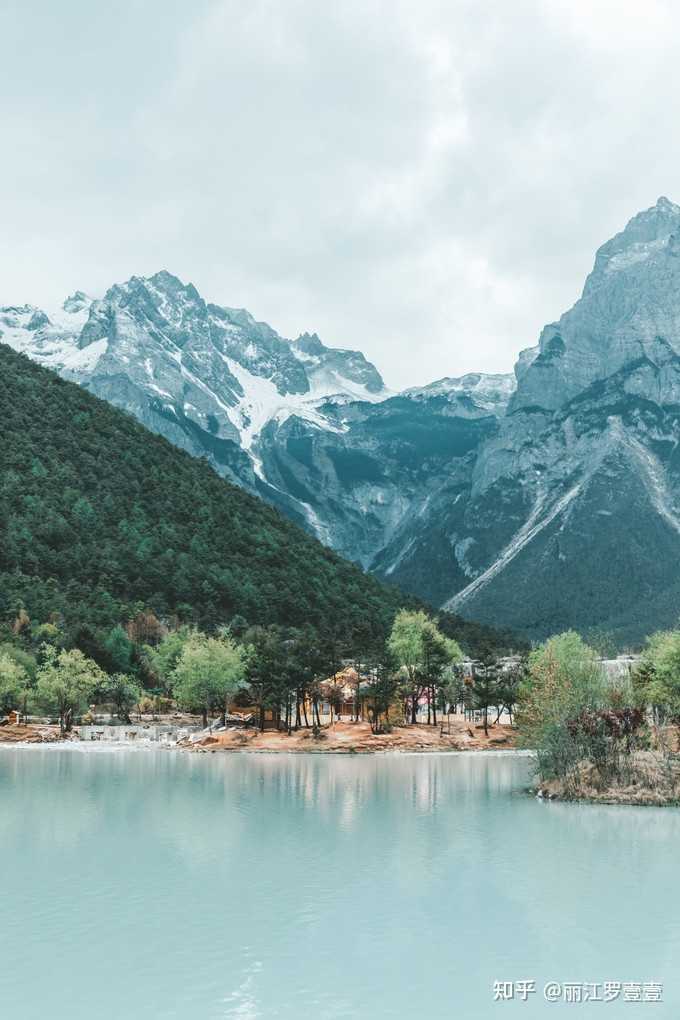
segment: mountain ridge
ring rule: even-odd
[[[195,289],[163,269],[149,278],[133,276],[125,284],[114,284],[100,301],[77,290],[56,313],[29,306],[0,308],[0,340],[136,416],[142,423],[194,455],[205,456],[220,474],[273,504],[320,539],[367,567],[373,558],[379,527],[390,527],[376,503],[381,523],[357,524],[364,511],[361,494],[340,522],[326,516],[318,498],[319,478],[302,478],[303,467],[293,458],[283,465],[280,451],[302,427],[311,443],[322,433],[340,438],[351,430],[357,416],[351,405],[371,407],[394,397],[373,365],[359,351],[326,347],[314,332],[289,341],[245,310],[225,307],[204,301]],[[510,376],[472,376],[444,381],[408,394],[415,402],[448,395],[450,405],[468,419],[503,408],[512,385]],[[344,484],[332,470],[334,486],[340,491]],[[342,448],[336,458],[347,458]]]
[[[60,618],[76,644],[87,647],[120,622],[132,618],[144,607],[160,615],[212,629],[241,615],[248,623],[302,628],[308,625],[345,647],[384,640],[401,604],[423,604],[381,583],[315,540],[271,507],[218,476],[206,462],[191,457],[160,436],[152,435],[134,418],[0,343],[0,397],[5,407],[0,465],[0,615],[6,623],[23,607],[36,623]],[[442,612],[440,624],[473,652],[511,638]]]
[[[610,628],[621,642],[639,641],[646,630],[675,621],[675,596],[659,594],[675,590],[680,489],[675,453],[680,392],[680,207],[663,196],[599,248],[576,304],[542,330],[537,346],[520,349],[513,375],[471,373],[392,393],[360,352],[327,348],[313,332],[289,342],[245,311],[205,303],[195,288],[164,272],[112,287],[99,304],[78,293],[68,300],[65,323],[45,322],[49,314],[32,306],[0,310],[0,327],[9,342],[126,410],[191,453],[206,456],[221,474],[268,501],[340,553],[422,597],[486,621],[507,623],[536,637],[572,625]],[[597,576],[602,564],[580,565],[578,538],[596,561],[608,555],[606,583]],[[625,568],[626,543],[637,572],[633,584]]]

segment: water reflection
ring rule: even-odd
[[[4,875],[12,876],[3,895],[0,960],[12,980],[4,982],[6,1015],[120,1018],[117,1002],[101,996],[111,979],[111,961],[123,979],[131,1017],[314,1017],[488,1017],[494,1013],[490,990],[494,978],[532,977],[545,980],[666,980],[666,1001],[680,1005],[672,964],[680,952],[675,856],[680,811],[544,804],[523,795],[531,764],[514,756],[196,756],[157,752],[80,753],[33,748],[0,752],[0,852]],[[62,1006],[52,993],[67,973],[78,973],[80,1000]],[[522,1005],[521,1017],[542,1016],[544,1007],[538,1002]],[[28,1003],[17,990],[29,987]]]

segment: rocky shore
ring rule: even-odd
[[[0,727],[0,744],[30,744],[53,743],[60,740],[59,727],[47,724],[41,725],[6,724]]]

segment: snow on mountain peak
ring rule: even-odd
[[[386,399],[390,394],[377,370],[359,351],[326,347],[316,333],[303,333],[290,346],[295,357],[304,364],[310,384],[310,390],[315,396],[338,397],[348,396],[356,400],[373,402]]]
[[[458,402],[462,399],[469,401],[478,409],[499,414],[503,413],[515,389],[516,384],[514,374],[501,374],[469,373],[461,377],[445,377],[423,387],[415,387],[404,391],[404,395],[417,399],[425,399],[433,397],[444,396],[451,402]]]
[[[0,310],[1,339],[47,366],[87,386],[92,391],[136,414],[143,422],[158,431],[171,431],[173,440],[182,444],[179,429],[185,434],[187,448],[193,449],[192,428],[212,437],[212,444],[227,441],[241,447],[258,467],[257,444],[261,432],[270,421],[282,422],[294,415],[317,427],[335,430],[339,427],[332,413],[319,410],[324,404],[381,400],[390,395],[376,369],[359,352],[326,347],[316,334],[304,334],[293,342],[282,337],[266,323],[257,321],[247,310],[206,303],[195,287],[164,269],[148,277],[134,276],[109,288],[101,300],[76,290],[54,313],[30,306]]]
[[[77,290],[63,302],[61,307],[64,312],[71,314],[76,314],[88,309],[92,303],[93,299],[86,295],[83,291]]]

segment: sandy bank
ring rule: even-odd
[[[417,753],[439,753],[469,751],[514,751],[515,732],[511,727],[503,725],[491,726],[487,737],[482,728],[452,716],[450,727],[419,725],[395,728],[391,733],[373,735],[368,723],[338,723],[323,729],[317,738],[307,729],[296,731],[289,735],[283,732],[248,729],[233,729],[204,736],[197,740],[186,739],[173,744],[139,740],[132,742],[101,743],[78,740],[77,728],[67,740],[61,739],[58,726],[0,726],[0,745],[9,746],[47,745],[76,746],[80,749],[126,748],[130,747],[176,749],[192,753],[233,752],[366,754],[392,752]]]
[[[430,752],[494,750],[510,750],[514,748],[515,731],[511,727],[501,725],[490,727],[488,737],[482,729],[459,718],[451,718],[450,733],[447,722],[443,727],[422,725],[395,727],[391,733],[373,735],[368,723],[339,722],[323,730],[317,738],[310,730],[299,730],[289,734],[277,731],[229,730],[207,736],[198,741],[183,745],[195,752],[219,752],[250,751],[300,753],[334,753],[367,754],[391,751],[414,752]]]

